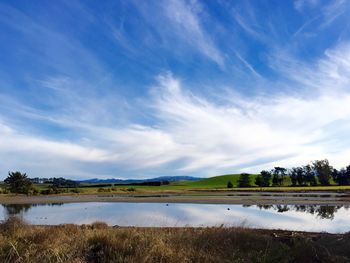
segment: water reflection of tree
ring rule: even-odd
[[[8,216],[18,215],[19,214],[23,212],[27,212],[32,206],[32,204],[4,204],[1,206],[3,206]]]
[[[256,206],[260,208],[260,211],[261,209],[268,210],[273,208],[273,205],[258,205]]]
[[[337,211],[339,209],[335,206],[320,206],[318,210],[317,208],[317,214],[320,218],[333,219],[334,219],[334,215]]]
[[[2,204],[2,205],[4,208],[7,216],[6,217],[16,216],[20,216],[20,217],[25,213],[29,211],[32,207],[43,206],[60,206],[64,204],[62,203],[52,203],[48,204]]]
[[[283,213],[284,212],[289,211],[289,207],[286,205],[276,205],[276,208],[279,213]]]
[[[322,219],[328,219],[333,220],[336,213],[342,207],[347,210],[349,209],[349,206],[333,206],[311,205],[257,205],[258,208],[266,210],[275,210],[280,213],[282,213],[288,211],[292,211],[305,212],[316,216]]]

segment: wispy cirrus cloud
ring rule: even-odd
[[[295,0],[294,3],[294,7],[297,11],[301,12],[307,7],[312,8],[316,7],[319,3],[319,0]]]
[[[313,32],[310,34],[315,34],[315,28],[318,30],[323,30],[330,26],[334,22],[339,18],[346,14],[350,7],[347,1],[340,0],[336,0],[328,3],[327,5],[321,7],[317,13],[304,23],[302,25],[294,34],[294,36],[302,32],[307,30]],[[314,9],[319,5],[319,1],[313,0],[309,0],[307,1],[303,0],[295,1],[295,7],[299,12],[303,12],[306,7]]]
[[[214,175],[221,173],[245,171],[254,172],[276,165],[288,166],[301,165],[317,158],[328,158],[338,167],[348,164],[350,120],[350,44],[344,38],[318,45],[317,33],[322,33],[320,29],[311,30],[314,24],[330,23],[324,28],[332,28],[341,16],[344,2],[340,1],[328,5],[300,3],[301,12],[311,7],[322,12],[310,23],[279,23],[285,6],[278,6],[275,17],[266,16],[264,8],[255,8],[254,2],[245,2],[242,7],[225,3],[224,8],[213,12],[212,7],[222,8],[222,4],[193,1],[153,1],[147,3],[136,1],[132,3],[124,3],[116,16],[112,8],[99,17],[93,9],[81,3],[68,8],[69,15],[59,22],[37,16],[36,9],[29,12],[3,4],[0,13],[0,25],[19,53],[7,51],[13,47],[6,46],[0,56],[8,59],[0,68],[0,158],[6,165],[0,167],[0,178],[9,170],[21,169],[34,176],[99,177],[143,177],[168,174]],[[64,24],[66,20],[74,19],[70,10],[80,11],[81,15],[73,24]],[[307,49],[300,48],[304,42],[311,46]],[[25,39],[25,46],[16,40]],[[225,24],[221,19],[223,15],[227,15]],[[315,34],[314,39],[306,32]]]
[[[323,8],[323,12],[324,20],[320,27],[321,28],[327,27],[329,25],[336,19],[343,14],[345,14],[347,9],[349,9],[350,6],[346,1],[342,0],[337,0],[333,2]]]
[[[189,2],[172,0],[170,1],[164,1],[163,4],[167,17],[172,21],[175,27],[178,34],[186,41],[192,45],[197,48],[206,56],[216,62],[219,66],[224,67],[224,58],[219,49],[215,45],[213,40],[205,31],[202,25],[200,16],[202,12],[204,12],[203,8],[199,2],[195,1]]]
[[[157,1],[147,4],[136,1],[133,6],[137,9],[147,23],[147,27],[140,33],[144,35],[144,39],[143,46],[151,48],[156,45],[163,49],[174,52],[179,57],[184,55],[181,53],[190,54],[194,54],[198,53],[217,64],[219,67],[224,68],[225,64],[225,58],[223,53],[217,46],[211,33],[207,32],[205,25],[205,21],[209,15],[206,11],[204,6],[198,1]],[[114,26],[113,28],[117,33],[116,37],[120,42],[125,44],[126,39],[130,38],[125,31],[118,29]],[[157,13],[157,16],[150,16],[150,13]]]
[[[350,49],[347,44],[327,51],[324,57],[315,64],[317,66],[292,64],[293,70],[298,71],[299,78],[294,78],[296,74],[289,74],[293,84],[297,83],[307,89],[313,89],[313,96],[288,95],[248,98],[242,98],[231,104],[226,101],[235,101],[234,96],[221,103],[215,103],[207,98],[193,94],[177,79],[170,74],[159,76],[157,85],[153,87],[149,104],[150,114],[157,120],[154,126],[132,123],[125,127],[101,126],[76,126],[76,132],[88,139],[75,145],[63,142],[55,142],[34,138],[29,135],[20,136],[9,127],[2,126],[2,137],[7,138],[6,143],[2,142],[2,149],[10,149],[15,140],[22,143],[12,150],[31,153],[36,152],[87,162],[102,162],[118,164],[128,171],[147,171],[171,166],[176,174],[189,173],[213,174],[233,170],[255,171],[276,164],[289,166],[307,162],[316,158],[330,158],[337,166],[346,165],[346,156],[350,153],[347,146],[350,142],[344,139],[343,134],[350,132],[349,120],[350,112],[350,92],[348,88],[349,74],[344,74],[350,59]],[[323,79],[310,85],[308,78],[316,79],[323,75]],[[279,66],[286,73],[284,64]]]

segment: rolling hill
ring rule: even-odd
[[[226,188],[227,186],[228,181],[231,181],[234,186],[237,186],[238,181],[240,174],[228,174],[224,175],[216,176],[196,181],[189,181],[183,182],[181,183],[185,186],[197,188]],[[251,181],[254,182],[255,176],[256,175],[251,175]]]
[[[237,187],[240,174],[225,174],[227,175],[223,175],[211,177],[195,181],[188,181],[182,182],[180,183],[184,186],[196,188],[226,188],[227,186],[228,180],[229,182],[230,180],[234,187]],[[286,176],[284,180],[283,186],[290,186],[291,184],[291,180],[289,176]],[[256,174],[251,174],[250,178],[251,186],[257,186],[253,183],[255,182]]]
[[[179,181],[194,181],[204,179],[202,178],[195,177],[189,176],[160,176],[162,177],[158,177],[146,179],[117,179],[113,178],[107,179],[100,179],[96,178],[84,180],[77,181],[77,182],[82,183],[109,183],[124,184],[141,183],[145,182],[164,181],[174,182]]]

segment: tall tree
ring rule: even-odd
[[[255,184],[260,187],[263,187],[263,179],[261,174],[258,174],[255,179]]]
[[[271,172],[273,176],[273,177],[272,181],[273,185],[279,185],[279,186],[283,185],[283,182],[286,175],[287,169],[286,169],[282,167],[275,167]]]
[[[290,168],[289,175],[291,179],[292,185],[292,186],[296,186],[298,181],[297,180],[297,168],[292,168],[291,170]]]
[[[250,179],[250,174],[246,173],[241,173],[239,178],[238,181],[238,186],[241,187],[249,187],[251,186]]]
[[[346,180],[348,185],[349,183],[350,185],[350,165],[348,166],[344,169],[344,176],[346,176],[347,180]]]
[[[270,172],[263,170],[262,172],[261,170],[261,174],[260,172],[262,179],[262,185],[263,187],[267,187],[270,186],[271,182],[271,180],[272,174]]]
[[[275,186],[281,185],[280,184],[280,180],[281,182],[279,174],[275,173],[272,173],[272,185]]]
[[[342,181],[343,177],[342,179],[343,176],[342,175],[343,171],[342,170],[338,171],[337,169],[333,169],[332,173],[332,177],[335,182],[339,184],[337,185],[343,185],[343,179]]]
[[[293,186],[296,186],[296,184],[301,185],[299,186],[305,185],[306,181],[306,177],[304,171],[302,167],[295,167],[290,170],[290,176],[292,183]]]
[[[350,166],[345,167],[347,168],[343,168],[340,170],[333,169],[332,174],[333,180],[340,185],[349,185],[350,181]]]
[[[303,168],[306,182],[310,184],[309,185],[313,186],[317,185],[316,176],[315,178],[315,173],[312,166],[308,164],[309,165],[304,166]]]
[[[301,167],[297,167],[296,169],[297,177],[297,181],[300,186],[304,185],[306,184],[306,180],[304,179],[306,179],[303,168]]]
[[[333,167],[331,166],[330,165],[328,160],[326,159],[322,160],[317,160],[312,163],[313,168],[318,179],[321,185],[329,185],[330,183],[330,179],[332,175]]]
[[[10,172],[9,171],[8,176],[4,181],[5,185],[8,187],[9,191],[15,193],[19,193],[28,194],[32,187],[32,183],[31,182],[25,173],[22,174],[22,173],[18,171],[16,172]]]

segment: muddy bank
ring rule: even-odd
[[[298,192],[278,193],[270,192],[259,193],[255,192],[251,193],[244,192],[228,193],[216,193],[206,192],[208,193],[194,194],[130,194],[126,195],[112,194],[81,194],[36,196],[14,195],[0,195],[0,203],[7,204],[46,203],[61,203],[84,202],[133,202],[166,203],[192,203],[215,204],[236,204],[249,205],[260,204],[264,205],[283,204],[322,205],[343,205],[350,204],[350,195],[347,193],[328,193],[322,192],[302,193]]]

